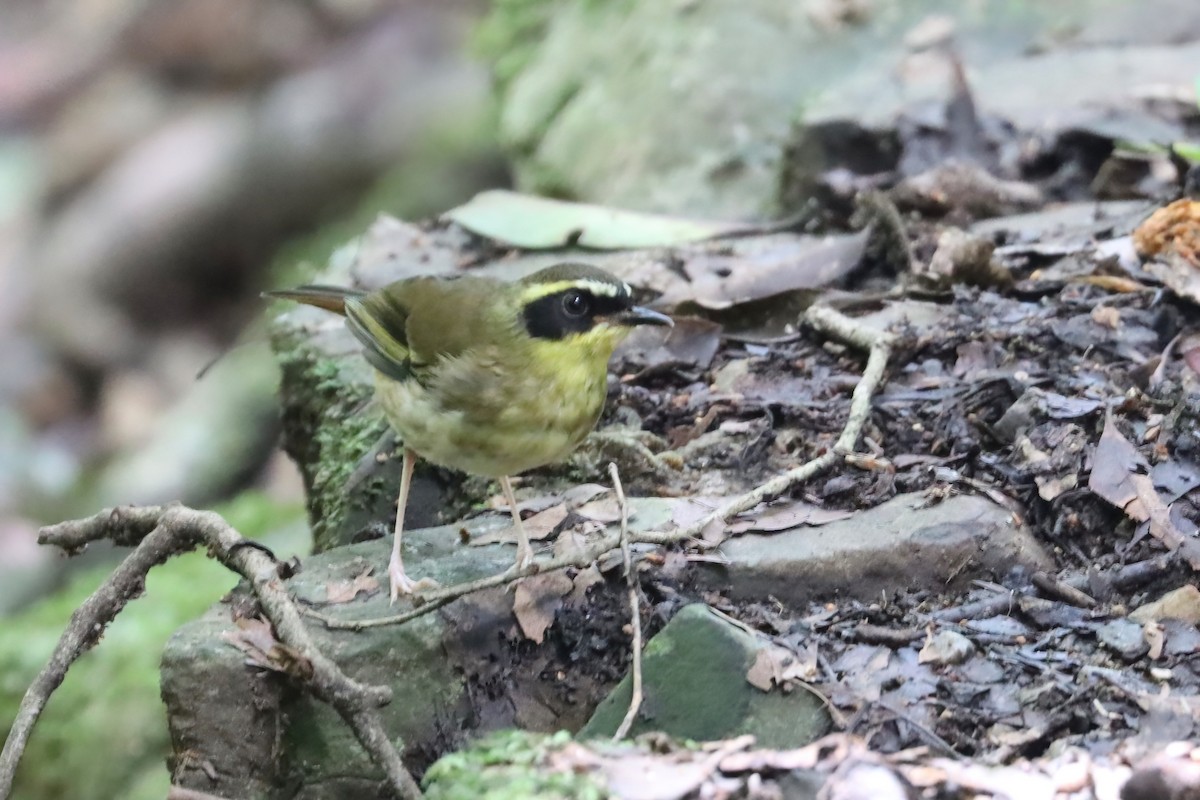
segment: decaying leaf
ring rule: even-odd
[[[292,648],[277,639],[269,622],[259,617],[242,617],[235,620],[236,630],[223,632],[221,638],[225,641],[245,654],[248,665],[268,670],[280,672],[303,678],[311,675],[313,668],[309,661]]]
[[[563,604],[564,597],[574,589],[574,583],[562,570],[531,576],[522,579],[515,585],[513,609],[520,627],[525,637],[539,644],[543,642],[545,633],[553,623],[556,614]]]
[[[974,651],[975,647],[972,641],[958,632],[950,630],[942,630],[935,634],[930,630],[924,645],[918,654],[918,663],[938,665],[963,663]]]
[[[705,369],[709,367],[719,347],[722,328],[718,323],[695,316],[675,316],[673,327],[647,326],[636,328],[618,348],[613,357],[620,363],[632,362],[644,370],[666,364],[671,364]]]
[[[769,641],[758,649],[754,661],[746,673],[746,678],[749,683],[764,692],[769,692],[774,686],[788,691],[795,681],[812,681],[817,676],[817,652],[815,644],[801,653]]]
[[[1157,493],[1147,465],[1134,446],[1121,433],[1110,416],[1107,420],[1093,458],[1093,465],[1088,485],[1091,491],[1121,510],[1131,519],[1147,525],[1149,533],[1171,550],[1178,550],[1183,558],[1195,569],[1200,569],[1200,541],[1184,535],[1171,520],[1169,507]]]
[[[738,534],[751,531],[756,532],[777,532],[805,525],[816,527],[853,516],[851,512],[842,510],[822,508],[802,501],[792,501],[786,503],[767,505],[738,516],[726,527],[729,533]]]
[[[354,600],[360,593],[367,594],[373,593],[379,589],[379,581],[372,575],[373,567],[368,565],[355,578],[328,582],[325,586],[326,595],[325,602],[331,604],[343,604]]]
[[[621,519],[621,511],[615,495],[590,501],[576,509],[576,513],[580,516],[593,521],[605,524],[617,522]],[[634,515],[631,508],[628,513],[631,519]]]
[[[671,282],[662,287],[663,293],[657,302],[665,307],[673,307],[686,302],[693,302],[704,308],[719,310],[789,292],[827,287],[844,278],[860,264],[868,237],[865,231],[856,234],[813,236],[783,234],[737,240],[736,247],[717,249],[688,248],[682,267],[687,280]]]
[[[1145,265],[1146,270],[1159,279],[1179,295],[1200,304],[1200,201],[1184,198],[1157,210],[1133,232],[1134,243],[1139,255],[1149,260]]]
[[[700,220],[631,211],[597,205],[556,200],[504,190],[489,190],[478,194],[465,204],[446,212],[443,216],[476,234],[513,246],[528,249],[548,249],[575,245],[600,250],[674,246],[754,230],[755,226],[724,221]]]

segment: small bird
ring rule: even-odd
[[[563,459],[579,445],[598,422],[607,393],[607,364],[617,344],[637,325],[673,326],[670,316],[634,305],[630,286],[602,269],[578,263],[562,263],[510,283],[480,276],[418,277],[398,281],[373,292],[314,285],[266,293],[272,297],[300,302],[342,314],[375,371],[375,392],[387,419],[403,442],[403,459],[393,546],[388,570],[392,600],[436,583],[409,579],[403,567],[401,545],[404,517],[415,459],[419,456],[441,466],[499,480],[511,511],[518,540],[517,567],[532,564],[533,552],[521,522],[509,477]]]

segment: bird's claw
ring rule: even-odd
[[[412,595],[421,591],[439,588],[440,584],[434,579],[427,577],[415,581],[408,577],[402,565],[393,561],[389,563],[388,572],[390,584],[390,601],[393,605],[399,597]]]

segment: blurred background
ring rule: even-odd
[[[1062,200],[1158,196],[1180,176],[1164,156],[1115,159],[1116,145],[1195,142],[1200,126],[1194,66],[1200,62],[1200,5],[1191,0],[971,0],[158,0],[0,0],[0,726],[5,726],[73,610],[102,580],[119,554],[95,551],[70,562],[36,545],[37,527],[117,504],[180,501],[216,510],[283,556],[305,553],[309,543],[300,475],[278,449],[277,370],[268,346],[261,289],[303,281],[382,213],[417,221],[464,202],[481,189],[503,187],[652,211],[731,219],[790,217],[819,199],[816,218],[849,217],[856,191],[928,171],[953,156],[1010,180],[1037,181],[1039,190],[988,183],[988,217]],[[17,798],[162,798],[167,792],[167,735],[158,694],[158,661],[166,637],[229,590],[232,576],[197,553],[151,572],[147,599],[133,603],[54,696],[21,766]]]
[[[99,584],[119,554],[96,552],[71,562],[35,543],[38,526],[116,504],[178,501],[221,510],[248,535],[263,538],[283,555],[307,550],[302,488],[295,466],[278,451],[277,372],[264,334],[263,288],[303,279],[383,212],[414,219],[436,214],[483,188],[508,184],[496,143],[490,72],[479,57],[487,49],[484,0],[63,0],[1,0],[0,5],[0,721],[4,732],[27,684],[44,662],[73,608]],[[206,608],[234,584],[229,575],[197,554],[162,567],[151,578],[147,599],[133,604],[55,696],[22,766],[15,797],[159,797],[166,794],[166,733],[156,684],[161,644],[176,626]]]

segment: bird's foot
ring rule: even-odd
[[[518,546],[517,557],[515,567],[518,570],[524,570],[533,564],[535,560],[534,551],[528,542],[521,542]]]
[[[439,584],[436,580],[426,577],[415,581],[408,577],[404,570],[402,563],[394,559],[389,562],[388,573],[390,584],[390,601],[394,604],[399,597],[412,595],[421,591],[439,588]]]

